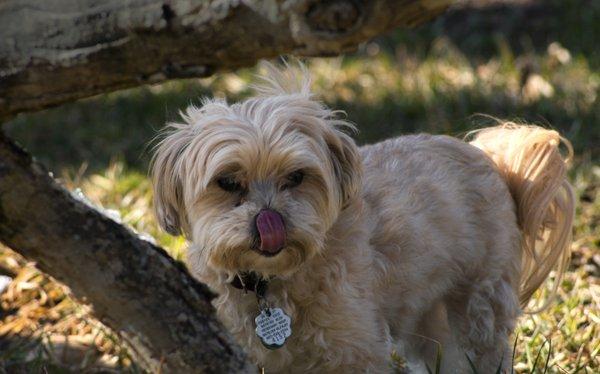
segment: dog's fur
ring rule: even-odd
[[[430,365],[440,344],[443,348],[443,370],[450,373],[469,372],[467,354],[482,373],[494,372],[501,362],[508,368],[511,353],[507,343],[519,312],[554,267],[559,277],[568,259],[574,203],[571,187],[565,178],[566,162],[558,149],[562,139],[557,132],[532,126],[506,124],[477,131],[470,144],[447,136],[415,135],[405,136],[358,148],[344,130],[353,127],[312,97],[306,69],[277,69],[271,66],[257,96],[232,105],[220,100],[206,100],[201,108],[189,107],[182,123],[175,123],[157,148],[153,163],[156,214],[162,226],[172,234],[183,233],[190,241],[189,266],[193,275],[219,293],[214,305],[221,320],[256,363],[270,372],[390,372],[390,352],[402,348],[401,354]],[[235,275],[249,270],[270,280],[266,298],[271,305],[282,308],[292,319],[293,334],[279,350],[267,350],[255,335],[254,319],[259,310],[255,294],[234,288],[230,283]],[[287,237],[285,249],[270,258],[252,249],[254,216],[265,206],[280,212],[284,219]],[[237,179],[245,190],[234,193],[221,190],[216,179],[224,175]],[[287,174],[302,169],[306,175],[300,186],[284,189]]]

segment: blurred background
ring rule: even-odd
[[[560,287],[558,301],[542,314],[522,316],[515,337],[515,366],[518,373],[597,373],[600,369],[600,146],[600,0],[466,0],[432,22],[414,30],[399,30],[361,46],[358,52],[342,57],[306,61],[313,76],[315,93],[332,108],[343,110],[360,131],[356,138],[360,145],[403,134],[422,132],[462,136],[469,130],[493,123],[481,113],[504,119],[529,122],[557,129],[574,144],[576,157],[570,174],[579,198],[572,264]],[[151,190],[147,175],[152,140],[167,121],[178,121],[178,112],[190,104],[198,104],[203,96],[226,97],[231,102],[247,97],[257,69],[251,68],[198,80],[178,81],[103,95],[31,115],[20,115],[4,129],[50,169],[69,189],[82,192],[94,203],[142,233],[149,233],[177,259],[184,257],[185,244],[182,238],[173,238],[158,230],[151,212]],[[75,303],[66,288],[41,273],[14,252],[0,246],[0,275],[8,280],[0,299],[0,372],[32,372],[137,371],[117,337],[89,315],[87,307]],[[552,282],[536,296],[543,299]]]

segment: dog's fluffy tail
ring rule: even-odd
[[[542,284],[552,269],[556,269],[556,278],[552,292],[554,297],[569,260],[575,204],[573,190],[566,177],[567,166],[573,154],[571,144],[554,131],[535,126],[517,124],[508,122],[500,125],[475,131],[471,144],[481,149],[491,157],[507,184],[516,203],[518,220],[522,233],[522,268],[520,284],[520,302],[522,307],[526,306],[532,295]],[[544,309],[552,298],[550,296],[544,305],[536,311]],[[561,143],[567,151],[565,157],[561,153]]]

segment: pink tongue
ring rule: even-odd
[[[278,252],[284,245],[286,237],[282,216],[277,212],[269,209],[263,209],[258,214],[256,218],[256,224],[260,237],[260,250],[266,252],[274,254]]]

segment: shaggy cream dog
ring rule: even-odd
[[[553,268],[560,277],[568,258],[574,203],[570,185],[565,178],[566,162],[558,149],[562,139],[557,132],[532,126],[508,124],[476,131],[470,144],[447,136],[416,135],[404,136],[359,148],[345,130],[353,127],[311,95],[309,77],[304,68],[278,70],[271,65],[257,96],[233,105],[221,100],[205,100],[201,108],[188,107],[183,123],[174,123],[158,147],[153,162],[156,213],[162,226],[173,235],[182,233],[190,240],[189,259],[190,272],[220,295],[213,301],[219,318],[256,363],[270,372],[391,372],[390,353],[395,350],[411,360],[432,366],[438,347],[443,349],[442,371],[457,374],[470,371],[467,355],[481,373],[494,373],[501,363],[506,370],[510,364],[509,338],[521,309]],[[281,320],[275,323],[280,335],[266,339],[264,331],[257,336],[257,315],[279,309],[291,319],[291,332]]]

